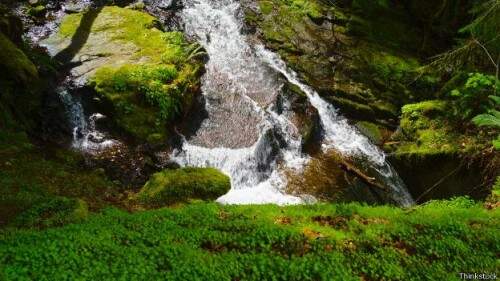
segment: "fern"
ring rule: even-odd
[[[493,110],[488,113],[484,114],[481,114],[477,116],[472,119],[473,123],[477,125],[478,126],[484,126],[500,128],[500,111],[494,110]]]

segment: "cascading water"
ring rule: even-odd
[[[104,115],[97,113],[91,114],[87,119],[82,105],[80,101],[73,97],[66,87],[61,86],[57,91],[66,109],[66,114],[72,130],[73,139],[72,140],[72,146],[74,149],[91,153],[116,145],[119,142],[106,138],[105,134],[97,130],[95,122],[106,117]]]
[[[344,117],[338,114],[337,110],[330,104],[325,101],[310,87],[300,82],[295,72],[287,67],[285,63],[275,54],[267,50],[262,46],[257,46],[258,54],[274,68],[285,76],[289,82],[299,87],[308,97],[310,102],[318,111],[324,132],[323,150],[332,148],[345,155],[349,155],[357,158],[363,161],[365,168],[375,170],[375,175],[378,179],[383,181],[390,189],[392,199],[398,204],[404,206],[409,206],[415,203],[408,191],[403,182],[397,174],[393,167],[385,160],[385,154],[377,147],[370,142],[368,138],[364,136],[351,126]]]
[[[300,166],[304,161],[300,152],[301,139],[297,129],[290,121],[273,111],[273,103],[282,86],[277,81],[277,73],[273,71],[258,58],[240,31],[240,24],[236,17],[239,7],[239,3],[220,1],[212,2],[204,1],[189,3],[182,13],[186,32],[198,38],[207,51],[210,59],[206,66],[207,72],[203,79],[203,93],[205,97],[208,115],[194,137],[184,144],[180,151],[174,151],[173,158],[182,165],[216,167],[231,176],[232,191],[220,198],[218,202],[231,203],[271,203],[286,204],[303,202],[300,198],[283,194],[278,188],[284,186],[283,178],[277,168],[278,164],[291,168]]]
[[[173,152],[172,156],[180,165],[204,167],[208,166],[218,168],[231,176],[232,190],[217,201],[236,204],[259,203],[293,204],[303,202],[303,199],[282,193],[286,182],[280,171],[282,167],[299,169],[307,162],[307,157],[301,154],[301,139],[296,127],[286,118],[287,108],[280,114],[274,111],[273,104],[282,86],[276,73],[281,73],[292,83],[300,87],[307,95],[311,104],[318,110],[325,135],[323,147],[327,149],[332,148],[343,154],[363,159],[369,169],[375,170],[377,177],[384,181],[391,189],[393,201],[404,206],[410,205],[414,202],[399,178],[391,166],[385,162],[385,155],[365,137],[346,122],[332,106],[323,100],[309,87],[301,83],[294,72],[288,69],[283,61],[277,56],[258,45],[252,47],[245,36],[240,33],[242,24],[239,18],[239,3],[228,0],[193,0],[188,3],[182,13],[186,33],[197,38],[205,48],[210,58],[206,66],[207,72],[203,79],[203,93],[205,97],[208,116],[203,122],[195,135],[184,143],[181,149]]]

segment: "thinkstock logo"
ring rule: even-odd
[[[465,280],[496,280],[497,278],[497,274],[495,273],[461,273],[463,272],[459,273],[460,279]]]

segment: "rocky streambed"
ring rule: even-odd
[[[142,185],[154,171],[182,166],[215,167],[230,176],[232,189],[218,201],[228,203],[295,203],[322,200],[384,202],[408,205],[415,199],[423,200],[454,195],[469,194],[482,184],[482,179],[475,176],[470,164],[451,167],[458,152],[434,144],[432,154],[420,153],[419,148],[407,150],[413,136],[401,138],[398,116],[402,105],[420,100],[436,89],[437,82],[430,76],[407,85],[419,63],[417,55],[400,53],[386,42],[374,44],[371,35],[358,34],[355,9],[347,6],[334,8],[318,3],[294,10],[278,1],[237,2],[229,1],[156,1],[115,3],[122,7],[86,2],[47,2],[42,10],[37,3],[19,7],[17,11],[32,11],[24,20],[28,27],[26,35],[34,45],[44,47],[55,61],[56,77],[53,82],[54,91],[47,100],[44,125],[51,136],[86,155],[87,165],[104,168],[109,176],[135,188]],[[393,44],[412,44],[420,39],[403,36]],[[432,172],[435,161],[448,168]],[[452,172],[462,180],[445,175]],[[391,20],[402,20],[398,13]],[[392,154],[388,159],[383,150]]]

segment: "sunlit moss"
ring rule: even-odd
[[[281,207],[273,205],[239,206],[200,203],[135,213],[114,209],[108,209],[82,223],[41,231],[32,230],[0,232],[0,274],[8,280],[25,278],[40,279],[112,279],[231,280],[237,278],[244,280],[357,280],[361,278],[373,280],[426,280],[453,279],[462,267],[494,272],[497,267],[499,209],[489,211],[466,197],[449,201],[434,201],[408,210],[387,206],[368,206],[360,204],[323,204]]]
[[[155,18],[143,12],[117,7],[107,6],[100,10],[92,25],[90,34],[105,38],[104,45],[118,42],[122,42],[131,52],[98,68],[90,79],[90,83],[97,91],[103,97],[112,104],[113,116],[117,125],[129,135],[140,141],[152,140],[160,143],[168,138],[168,127],[174,119],[184,113],[189,108],[194,96],[199,89],[199,78],[201,74],[202,64],[198,57],[202,52],[197,44],[188,44],[181,32],[164,32],[156,28],[156,22]],[[59,36],[69,38],[75,35],[84,13],[67,15],[60,26]]]
[[[196,199],[213,200],[223,195],[229,191],[230,187],[230,178],[214,168],[184,168],[174,170],[167,170],[154,174],[137,195],[138,201],[149,206],[163,206],[175,203],[187,201],[189,199]]]

